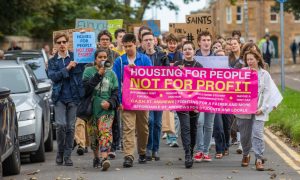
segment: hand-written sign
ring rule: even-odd
[[[212,26],[214,25],[212,16],[209,14],[196,14],[192,15],[186,15],[186,23],[189,24],[196,24],[201,25]]]
[[[230,114],[251,114],[255,113],[257,109],[258,91],[258,79],[256,71],[246,70],[224,69],[194,68],[186,68],[180,69],[177,67],[144,67],[138,66],[131,68],[127,66],[124,70],[124,77],[122,101],[124,109],[131,110],[167,110],[190,111],[197,110],[201,112],[206,112]]]
[[[193,41],[194,45],[198,47],[197,41],[197,37],[200,32],[204,30],[209,30],[208,27],[201,28],[203,27],[200,26],[195,24],[179,23],[170,23],[169,26],[169,32],[172,33],[177,36],[179,35],[183,35],[186,36],[189,41]]]
[[[70,29],[55,31],[53,33],[53,45],[55,45],[54,38],[57,34],[64,33],[68,36],[69,40],[68,44],[69,46],[68,45],[68,50],[73,51],[73,32],[91,32],[94,30],[91,28],[79,28],[75,29]]]
[[[73,38],[74,56],[74,60],[78,63],[90,63],[94,61],[94,55],[96,48],[95,37],[95,33],[93,32],[74,32],[73,34]]]

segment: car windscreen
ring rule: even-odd
[[[0,87],[5,87],[9,89],[10,89],[12,94],[25,93],[31,92],[30,91],[30,87],[24,69],[20,68],[0,68]]]
[[[25,63],[29,65],[29,66],[32,70],[35,75],[39,81],[42,80],[44,80],[48,78],[46,71],[46,68],[44,60],[42,57],[37,58],[24,60]]]

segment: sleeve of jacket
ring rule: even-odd
[[[119,96],[118,98],[119,94],[119,90],[118,85],[117,78],[114,72],[112,72],[112,88],[113,86],[110,98],[109,97],[108,101],[110,104],[109,110],[110,109],[115,109],[120,105]]]
[[[143,64],[144,62],[143,66],[153,66],[152,62],[148,56],[144,55],[143,56]]]
[[[170,66],[170,62],[168,57],[166,53],[162,52],[161,53],[161,61],[163,66]]]
[[[90,78],[85,78],[83,79],[83,83],[85,91],[85,97],[86,97],[93,93],[93,91],[97,85],[101,82],[103,77],[97,73],[95,73],[95,75]]]
[[[266,71],[265,70],[263,75],[264,77],[264,82],[263,97],[262,104],[260,108],[265,115],[267,112],[268,107],[269,109],[270,104],[270,100],[272,92],[271,85],[272,80],[270,74]]]
[[[56,83],[64,79],[69,77],[69,71],[65,68],[60,69],[58,70],[54,67],[54,63],[50,61],[54,61],[54,59],[50,59],[49,61],[48,67],[48,75],[51,80],[55,83]]]
[[[115,74],[117,79],[118,85],[119,89],[118,87],[119,96],[118,96],[120,104],[122,102],[121,99],[122,99],[121,95],[122,91],[121,93],[122,88],[121,81],[122,81],[121,76],[121,71],[123,71],[122,65],[120,59],[123,57],[118,57],[114,62],[113,69],[111,70],[113,70]]]

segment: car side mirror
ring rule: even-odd
[[[8,97],[9,97],[10,93],[10,90],[8,88],[2,87],[0,89],[0,99],[4,99]]]
[[[51,87],[51,84],[42,82],[43,83],[38,83],[37,87],[36,94],[40,94],[45,93],[49,91],[50,91]]]

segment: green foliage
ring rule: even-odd
[[[300,1],[298,0],[288,0],[288,1],[284,3],[284,10],[287,12],[294,13],[294,15],[299,16],[300,14]],[[278,12],[280,9],[280,3],[278,2],[276,2],[276,8]]]
[[[294,142],[300,143],[300,106],[299,102],[300,98],[300,92],[292,90],[288,88],[287,88],[283,95],[284,98],[282,102],[279,106],[277,110],[273,111],[270,115],[270,119],[267,123],[267,125],[274,125],[280,128],[287,136],[291,137]]]
[[[101,19],[124,19],[124,23],[131,23],[140,22],[143,18],[145,11],[153,6],[160,8],[164,6],[172,10],[178,11],[179,9],[173,2],[172,0],[135,0],[140,5],[136,7],[129,7],[130,0],[63,0],[0,0],[1,7],[0,16],[0,34],[11,35],[25,35],[50,40],[52,37],[52,32],[56,30],[74,28],[76,18]],[[200,0],[182,0],[186,3]]]

